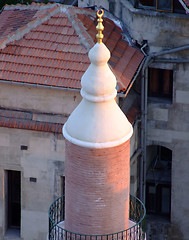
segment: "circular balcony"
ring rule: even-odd
[[[49,209],[49,232],[48,239],[51,240],[142,240],[146,239],[145,228],[145,217],[146,213],[144,204],[137,198],[132,195],[130,195],[130,203],[129,224],[129,228],[125,230],[119,232],[103,235],[88,235],[70,232],[65,229],[64,230],[65,211],[65,197],[63,196],[59,198],[53,202]]]

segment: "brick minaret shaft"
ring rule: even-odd
[[[98,20],[97,33],[98,42],[89,52],[89,56],[91,63],[81,80],[82,90],[81,88],[82,101],[70,116],[63,129],[63,133],[66,139],[66,151],[65,174],[66,179],[65,196],[65,229],[75,233],[83,234],[96,235],[110,234],[116,232],[127,229],[129,220],[129,189],[130,167],[129,163],[130,155],[130,138],[132,134],[132,127],[116,103],[114,99],[116,95],[116,79],[107,64],[110,55],[109,51],[101,41],[103,37],[102,32],[103,28],[102,23],[101,14],[98,13]]]
[[[129,212],[129,141],[118,146],[110,148],[96,149],[91,149],[78,146],[66,141],[66,156],[67,160],[66,165],[66,216],[65,227],[66,229],[77,233],[90,234],[105,234],[117,232],[128,228]]]

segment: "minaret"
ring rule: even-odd
[[[115,101],[116,93],[116,79],[109,67],[107,63],[110,57],[110,52],[102,42],[103,36],[102,32],[104,28],[102,24],[102,20],[103,10],[97,12],[98,19],[97,32],[97,42],[89,52],[89,58],[91,63],[81,80],[81,94],[83,98],[81,102],[70,116],[63,128],[63,132],[66,142],[65,179],[66,179],[65,194],[65,223],[64,228],[69,231],[80,234],[101,235],[117,232],[128,228],[129,218],[129,207],[130,151],[130,138],[133,131],[131,125]]]

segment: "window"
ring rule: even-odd
[[[156,0],[156,10],[161,11],[168,12],[172,12],[173,10],[173,0]]]
[[[149,97],[153,97],[167,99],[172,101],[173,83],[173,71],[171,70],[160,69],[154,68],[149,68],[149,74],[148,91],[148,95]]]
[[[65,195],[65,176],[60,176],[60,194],[61,196]]]
[[[179,1],[176,1],[174,0],[173,4],[173,8],[175,13],[179,13],[186,14],[186,11],[185,10]]]
[[[60,219],[64,219],[65,217],[65,176],[60,176],[60,196],[64,196],[63,199],[63,201],[61,201],[60,215]]]
[[[146,190],[146,205],[147,213],[155,214],[159,215],[170,216],[171,206],[171,187],[170,185],[162,184],[147,183]]]
[[[185,13],[185,11],[184,9],[178,0],[136,0],[135,7],[142,7],[140,8],[149,7],[151,9],[158,10],[156,11],[168,12]]]
[[[153,0],[140,0],[140,3],[145,6],[153,6],[151,7],[155,6],[155,1]]]
[[[115,10],[115,1],[109,1],[109,9],[110,13],[114,14]]]
[[[157,212],[156,211],[156,186],[151,184],[147,184],[147,199],[146,197],[147,205],[146,203],[147,207],[148,212],[153,213]]]
[[[158,152],[159,158],[161,161],[165,161],[170,162],[172,161],[172,151],[167,148],[162,146],[158,146]]]

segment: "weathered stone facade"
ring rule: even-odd
[[[65,142],[62,134],[47,132],[9,128],[0,128],[0,177],[5,180],[0,182],[0,239],[4,239],[3,237],[6,231],[8,221],[7,208],[7,190],[8,186],[7,177],[8,170],[15,171],[19,171],[21,175],[21,216],[20,239],[34,240],[46,239],[48,228],[48,209],[52,202],[62,194],[61,177],[64,176],[64,168]],[[1,84],[0,91],[1,107],[5,109],[20,111],[29,111],[33,112],[33,119],[43,122],[64,122],[72,111],[79,103],[81,98],[79,92],[67,91],[57,89],[39,88]]]
[[[189,232],[188,223],[189,214],[188,197],[189,186],[188,161],[189,150],[188,146],[189,142],[189,136],[188,132],[189,126],[187,118],[189,110],[189,85],[188,81],[189,67],[189,58],[188,60],[189,48],[188,42],[189,34],[188,30],[189,24],[189,19],[185,12],[182,14],[171,12],[162,12],[155,9],[150,9],[146,7],[134,8],[132,1],[100,1],[100,5],[97,0],[95,3],[98,7],[103,6],[110,11],[110,5],[114,2],[114,7],[111,11],[114,15],[121,19],[127,28],[132,40],[142,46],[146,42],[148,45],[147,55],[148,61],[143,69],[144,76],[139,77],[136,84],[143,80],[147,86],[146,96],[143,88],[142,93],[144,97],[147,108],[142,114],[144,119],[146,115],[146,120],[142,121],[142,127],[145,128],[145,121],[146,121],[145,138],[146,136],[146,146],[145,172],[147,172],[153,162],[153,156],[155,156],[156,147],[161,146],[171,151],[172,155],[171,182],[171,207],[170,218],[172,226],[176,226],[177,231],[174,231],[174,236],[177,240],[176,232],[178,232],[178,239],[188,239]],[[168,101],[160,97],[149,97],[149,73],[148,68],[167,70],[172,71],[173,77],[171,96]],[[167,237],[174,240],[173,236]]]

